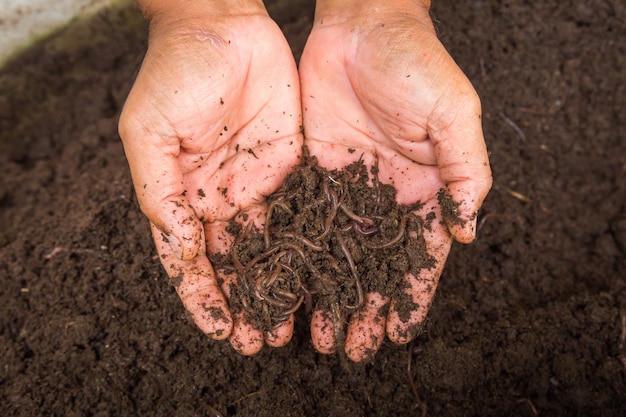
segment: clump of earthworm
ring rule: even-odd
[[[404,289],[403,278],[406,272],[417,274],[421,268],[428,268],[435,264],[433,258],[427,253],[422,233],[424,227],[429,227],[422,218],[413,213],[420,205],[406,206],[398,205],[395,200],[395,189],[390,185],[381,183],[378,179],[376,166],[370,168],[371,178],[366,167],[360,160],[340,170],[329,171],[317,165],[316,158],[306,156],[303,161],[285,180],[281,188],[268,198],[268,206],[263,231],[258,231],[250,222],[245,228],[233,221],[229,230],[235,237],[229,259],[216,266],[237,273],[237,285],[232,287],[230,304],[233,311],[245,310],[253,326],[265,332],[278,327],[303,305],[308,314],[313,308],[331,312],[336,321],[345,321],[346,316],[361,309],[365,292],[377,292],[385,296],[400,295]],[[407,309],[413,310],[412,301],[406,297]]]

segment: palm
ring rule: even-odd
[[[151,219],[157,250],[169,276],[180,281],[177,289],[185,305],[201,329],[218,340],[230,334],[233,324],[218,283],[227,291],[232,277],[217,280],[206,253],[227,252],[231,242],[225,229],[229,222],[239,215],[261,224],[265,197],[275,191],[298,160],[301,145],[299,87],[296,69],[289,48],[276,25],[266,16],[246,16],[225,21],[220,34],[199,28],[184,35],[153,39],[136,82],[127,101],[120,123],[120,128],[142,210]],[[242,352],[252,353],[261,347],[264,339],[235,318],[233,338]]]
[[[448,75],[454,64],[438,41],[431,28],[420,27],[418,22],[395,22],[407,25],[407,30],[381,30],[383,26],[359,27],[340,25],[314,26],[300,64],[305,134],[309,150],[325,168],[341,168],[360,158],[368,165],[378,164],[380,181],[392,184],[397,190],[397,201],[402,204],[425,203],[418,215],[434,212],[439,220],[441,215],[436,196],[439,190],[449,185],[451,167],[444,165],[448,144],[433,137],[434,129],[440,124],[443,131],[447,125],[440,115],[450,110],[442,99],[453,93],[453,98],[466,92],[459,89],[458,80],[444,80],[437,72]],[[430,270],[423,270],[418,277],[407,275],[408,291],[417,307],[408,321],[400,321],[391,299],[391,310],[387,317],[379,317],[379,310],[390,301],[378,294],[368,294],[364,309],[351,320],[346,340],[346,351],[352,359],[361,360],[377,350],[386,332],[395,342],[406,342],[412,338],[425,317],[451,244],[450,231],[438,220],[434,220],[432,229],[424,232],[428,250],[437,260],[437,266]],[[323,329],[332,329],[321,315],[314,314],[312,333],[315,345],[322,351],[334,350],[334,336]],[[418,45],[430,54],[420,55]]]

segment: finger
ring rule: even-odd
[[[465,81],[461,83],[462,87],[456,89],[454,93],[448,94],[449,99],[445,101],[429,120],[428,132],[433,142],[441,177],[446,185],[446,191],[453,201],[457,203],[456,216],[445,216],[445,220],[452,235],[458,242],[469,243],[475,239],[475,225],[477,213],[491,187],[492,177],[482,127],[481,105],[478,96],[467,79],[461,75]]]
[[[252,324],[245,310],[242,310],[232,313],[234,322],[233,329],[229,339],[231,346],[238,352],[243,355],[249,356],[254,355],[262,349],[264,344],[264,337],[263,332],[255,328]],[[219,253],[223,255],[229,255],[231,246],[236,237],[227,232],[226,228],[229,222],[217,222],[209,223],[205,224],[205,232],[207,236],[207,248],[210,253]],[[229,300],[236,295],[232,293],[237,284],[237,274],[233,273],[229,274],[221,273],[220,278],[221,285],[223,292]],[[263,217],[263,207],[257,207],[250,210],[250,214],[243,215],[243,214],[238,215],[235,220],[245,228],[248,222],[253,222],[258,227]]]
[[[316,310],[312,312],[311,327],[311,335],[314,348],[319,352],[323,354],[331,354],[335,352],[337,348],[336,343],[336,338],[332,314],[330,311]]]
[[[264,342],[263,332],[253,327],[245,311],[241,310],[232,313],[233,321],[233,328],[229,338],[229,342],[234,349],[241,354],[248,356],[254,355],[262,349]],[[220,281],[223,293],[229,298],[233,296],[232,291],[237,279],[236,274],[223,274]]]
[[[254,355],[262,349],[264,344],[264,340],[263,333],[259,330],[255,329],[250,323],[245,312],[239,312],[233,314],[234,321],[233,330],[229,340],[232,347],[238,352],[243,355],[250,356]]]
[[[381,345],[385,335],[386,318],[388,310],[389,298],[383,296],[378,293],[366,293],[363,308],[352,316],[348,327],[345,345],[345,349],[347,356],[354,362],[371,361]]]
[[[185,307],[198,327],[206,334],[213,339],[220,340],[227,338],[231,334],[233,323],[226,300],[217,282],[215,273],[207,257],[200,255],[191,260],[181,260],[173,252],[168,241],[163,239],[162,232],[152,224],[151,228],[159,256],[164,267]]]
[[[413,339],[421,328],[425,319],[435,293],[438,282],[450,249],[452,240],[447,230],[441,224],[440,214],[435,210],[437,206],[435,202],[431,200],[419,213],[435,212],[436,218],[430,222],[430,226],[424,228],[424,237],[428,254],[434,258],[434,267],[421,269],[416,277],[408,272],[404,278],[404,289],[392,299],[386,327],[387,335],[391,341],[400,344],[406,343]]]
[[[476,237],[476,231],[478,212],[484,196],[481,198],[480,203],[477,203],[476,194],[468,191],[467,187],[473,184],[455,182],[450,184],[438,194],[444,221],[450,233],[454,239],[461,243],[471,243]]]
[[[147,210],[142,209],[160,233],[162,238],[170,247],[174,255],[181,260],[190,260],[201,254],[205,253],[205,243],[202,224],[196,216],[193,210],[185,198],[176,197],[172,197],[167,201],[163,202],[148,214]]]
[[[274,347],[281,347],[286,345],[291,339],[293,335],[294,323],[294,315],[292,314],[287,320],[278,327],[270,331],[265,333],[265,340],[268,345]]]
[[[180,142],[175,136],[163,137],[152,133],[137,121],[122,113],[120,120],[119,131],[130,168],[134,186],[141,209],[148,218],[161,232],[175,255],[180,259],[189,260],[204,252],[204,241],[201,223],[184,195],[183,177],[177,159],[180,149]],[[131,95],[128,101],[132,101]]]

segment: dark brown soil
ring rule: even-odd
[[[233,220],[229,228],[235,240],[229,257],[213,254],[215,270],[237,274],[238,285],[231,290],[230,308],[234,312],[245,310],[252,326],[260,330],[269,331],[279,326],[303,303],[306,316],[314,309],[321,310],[334,317],[334,328],[340,329],[350,316],[363,307],[365,293],[373,292],[402,301],[395,305],[402,318],[417,308],[410,297],[396,297],[404,293],[403,278],[408,271],[416,277],[421,269],[434,267],[436,261],[427,253],[423,230],[427,221],[413,213],[422,206],[417,200],[412,206],[398,205],[395,200],[396,191],[394,187],[379,181],[377,165],[368,169],[360,160],[342,169],[329,171],[318,165],[316,156],[309,156],[305,146],[305,155],[300,164],[285,179],[280,189],[268,197],[268,208],[263,231],[258,231],[251,222],[244,228]],[[344,332],[340,330],[336,336],[340,341]],[[387,308],[381,310],[386,316]]]
[[[5,416],[213,416],[212,407],[229,416],[405,416],[418,414],[407,374],[407,348],[386,342],[372,364],[341,367],[338,355],[322,356],[312,349],[306,320],[299,315],[294,339],[284,349],[265,348],[257,357],[241,357],[226,343],[209,340],[191,323],[156,258],[147,223],[136,203],[115,123],[145,48],[145,27],[134,9],[122,9],[99,14],[88,28],[77,23],[0,70],[0,415]],[[423,334],[417,338],[412,368],[419,393],[433,416],[623,416],[626,405],[626,376],[624,338],[626,306],[626,93],[626,6],[623,0],[526,2],[522,0],[434,2],[434,13],[442,39],[473,82],[483,100],[485,134],[491,154],[495,184],[478,219],[478,240],[470,246],[454,245]],[[269,4],[299,55],[311,20],[311,2],[287,1]]]

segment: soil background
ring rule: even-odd
[[[147,221],[139,211],[116,128],[118,115],[146,48],[146,26],[134,7],[120,7],[101,12],[89,22],[76,22],[20,56],[0,70],[0,406],[1,416],[214,416],[211,406],[227,416],[419,416],[407,377],[407,348],[386,342],[372,364],[342,367],[338,356],[324,356],[313,351],[305,318],[299,315],[295,338],[285,349],[265,349],[255,357],[241,357],[226,343],[207,340],[188,318],[155,255]],[[626,4],[621,0],[557,1],[470,0],[433,2],[433,12],[442,40],[474,84],[483,100],[485,133],[496,181],[480,215],[479,240],[469,246],[454,245],[413,363],[413,375],[431,416],[623,416],[626,409],[626,368],[619,358],[626,353],[620,343],[626,311],[626,22]],[[299,57],[312,21],[312,1],[267,2]]]

